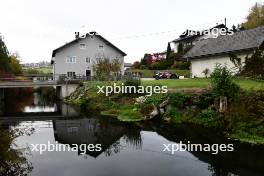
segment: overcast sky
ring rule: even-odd
[[[217,23],[222,23],[224,18],[227,18],[227,25],[237,24],[242,22],[247,15],[251,6],[260,1],[248,0],[146,0],[65,0],[0,0],[0,15],[1,19],[0,24],[0,32],[3,36],[7,46],[10,52],[18,52],[21,57],[22,62],[27,62],[50,61],[52,51],[62,45],[74,39],[74,31],[88,31],[95,30],[127,54],[125,58],[125,62],[132,62],[141,58],[146,53],[161,52],[166,50],[167,43],[176,38],[187,28],[197,30],[206,29],[213,26]]]

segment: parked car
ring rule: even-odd
[[[160,71],[156,72],[153,76],[153,78],[157,79],[155,80],[162,79],[179,79],[179,75],[177,75],[177,74],[166,71]]]

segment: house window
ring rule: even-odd
[[[90,57],[86,57],[86,63],[90,63]]]
[[[71,135],[77,135],[78,133],[78,127],[68,127],[67,130],[68,134]]]
[[[80,45],[80,49],[86,49],[86,44],[82,43]]]
[[[66,63],[76,63],[76,56],[68,56],[66,59]]]
[[[75,72],[67,72],[67,77],[75,77]]]
[[[104,50],[104,46],[103,45],[99,45],[99,50],[103,51]]]

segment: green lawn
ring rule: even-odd
[[[130,71],[134,72],[138,72],[142,73],[142,77],[145,78],[152,78],[154,74],[154,71],[156,70],[152,70],[144,69],[142,70],[138,69],[134,69]],[[173,73],[175,73],[181,76],[188,77],[190,77],[190,70],[181,70],[169,69],[171,70],[167,70]]]
[[[54,72],[52,71],[52,67],[43,67],[41,68],[37,68],[38,71],[43,73],[46,74]]]
[[[35,68],[23,69],[23,72],[29,74],[51,74],[53,72],[52,67],[44,67],[40,68]]]
[[[142,84],[146,86],[147,85],[167,85],[168,87],[168,89],[172,89],[191,88],[209,88],[210,84],[210,79],[196,78],[192,78],[194,79],[186,79],[172,80],[168,79],[158,80],[148,80],[142,81]],[[260,89],[264,89],[264,81],[258,81],[246,79],[237,79],[236,82],[244,89],[253,89],[257,90]]]

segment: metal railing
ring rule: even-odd
[[[23,75],[18,75],[14,77],[5,78],[1,77],[0,78],[0,82],[57,82],[58,84],[62,84],[67,82],[70,83],[77,83],[87,81],[101,81],[101,78],[96,76],[88,76],[79,74],[71,76],[67,76],[66,74],[27,74]],[[118,74],[110,75],[105,78],[106,79],[109,81],[116,81],[125,80],[128,78],[135,78],[139,79],[141,78],[141,74],[136,72],[125,72],[124,75]]]

